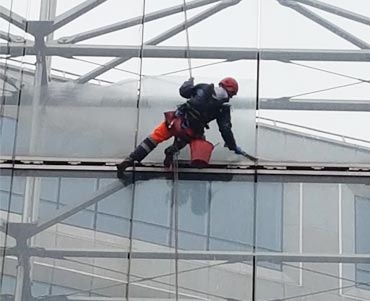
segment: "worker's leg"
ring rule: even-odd
[[[117,175],[119,177],[123,177],[124,170],[131,166],[133,166],[135,161],[139,162],[145,158],[158,144],[170,138],[173,135],[169,131],[165,122],[163,122],[158,125],[148,137],[144,139],[126,159],[117,165],[118,172]]]
[[[163,163],[166,168],[168,168],[172,165],[173,161],[173,157],[175,153],[176,153],[186,146],[188,143],[188,141],[186,141],[180,138],[176,137],[175,138],[174,143],[170,146],[166,148],[164,152],[165,154],[165,158]]]

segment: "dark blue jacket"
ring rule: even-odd
[[[198,135],[204,135],[204,128],[209,128],[208,123],[216,119],[221,135],[227,147],[231,150],[235,150],[236,146],[235,138],[231,129],[232,128],[230,111],[229,98],[218,100],[213,97],[214,93],[214,84],[200,84],[194,85],[192,80],[188,80],[183,83],[179,90],[181,96],[188,99],[188,101],[177,108],[184,115],[190,126]]]

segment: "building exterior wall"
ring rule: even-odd
[[[0,301],[71,300],[89,301],[156,300],[348,301],[370,299],[370,187],[370,140],[369,128],[368,34],[360,28],[369,24],[368,7],[360,1],[354,2],[303,0],[229,0],[93,1],[13,0],[0,5]],[[163,151],[172,141],[162,143],[140,164],[129,169],[123,180],[117,180],[115,166],[137,146],[163,118],[163,113],[186,101],[178,93],[179,86],[191,76],[198,83],[217,83],[225,76],[236,77],[239,83],[239,94],[230,100],[233,132],[239,147],[259,159],[256,163],[225,148],[216,122],[211,123],[205,137],[215,146],[209,167],[204,169],[189,168],[190,150],[186,148],[180,152],[178,165],[168,170],[162,169]],[[350,26],[348,21],[363,23],[359,26]]]

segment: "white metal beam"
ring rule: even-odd
[[[102,35],[141,24],[143,20],[143,16],[139,16],[123,21],[119,22],[109,25],[84,32],[71,36],[63,37],[57,40],[60,43],[74,43],[93,38]],[[184,10],[184,4],[175,6],[147,14],[145,14],[144,18],[144,22],[149,22],[161,18],[174,14],[178,13]],[[196,0],[186,4],[187,10],[193,9],[199,7],[213,3],[221,1],[222,0]]]
[[[221,47],[191,47],[191,54],[193,59],[224,59],[232,61],[237,60],[256,60],[259,52],[261,60],[294,61],[332,61],[355,62],[370,62],[370,50],[332,50],[310,49],[297,49],[253,48]],[[55,55],[65,57],[81,56],[116,57],[139,57],[141,46],[103,45],[80,45],[68,44],[64,45],[53,43],[46,43],[45,53],[49,56]],[[183,46],[157,46],[147,45],[145,48],[145,57],[152,58],[187,58],[186,52],[187,48]],[[0,43],[0,54],[14,56],[35,55],[35,51],[33,43],[27,43],[23,44],[15,43]]]
[[[288,97],[284,97],[280,98],[264,98],[260,99],[259,105],[259,109],[274,110],[297,110],[320,111],[351,111],[370,112],[370,100],[338,99],[328,100],[330,99],[291,99]]]
[[[290,0],[280,0],[280,3],[294,10],[318,24],[322,26],[338,36],[339,36],[362,49],[369,49],[370,45],[364,41],[360,39],[331,22],[325,19],[294,1]]]
[[[142,259],[169,260],[177,258],[180,260],[193,260],[216,261],[229,261],[234,262],[251,261],[254,257],[259,261],[265,261],[282,263],[293,262],[328,263],[349,263],[353,264],[360,263],[370,263],[370,254],[344,254],[306,253],[302,254],[278,252],[245,252],[223,251],[187,251],[179,250],[176,255],[175,250],[163,251],[152,251],[134,252],[100,249],[54,249],[30,248],[27,253],[31,256],[53,258],[64,258],[68,257],[89,258],[119,258]],[[0,250],[6,252],[6,256],[13,256],[17,254],[16,248],[1,248]]]
[[[23,42],[26,40],[22,36],[14,35],[4,31],[0,30],[0,39],[3,39],[9,42]]]
[[[58,210],[50,216],[37,222],[36,227],[28,232],[28,238],[60,222],[82,210],[96,203],[110,195],[127,186],[122,181],[117,180],[112,183],[100,189],[94,193],[87,199],[82,199],[70,205],[64,207]]]
[[[108,0],[86,0],[86,1],[69,10],[62,14],[56,17],[54,23],[52,27],[52,31],[54,31],[63,26],[67,24],[85,13],[103,3]]]
[[[128,301],[128,299],[124,297],[106,297],[94,296],[88,297],[88,296],[66,295],[67,296],[61,295],[58,295],[54,296],[44,296],[42,299],[45,301]],[[141,298],[143,297],[134,298],[130,297],[129,300],[132,301],[166,301],[173,300],[175,299],[165,298],[147,297]],[[178,299],[176,298],[177,301],[195,301],[204,300],[197,297],[181,296],[180,296]],[[238,300],[233,299],[229,299],[229,300],[238,301]],[[174,293],[171,291],[169,291],[169,293]],[[138,284],[133,284],[136,285]],[[179,294],[182,295],[184,294]],[[9,301],[11,300],[6,300]]]
[[[299,2],[319,9],[333,14],[359,22],[368,25],[370,25],[370,18],[367,17],[342,8],[319,1],[315,0],[296,0],[294,1]]]
[[[237,4],[241,0],[233,0],[226,2],[222,2],[205,11],[200,13],[186,21],[186,25],[184,22],[164,32],[144,43],[143,48],[138,49],[137,55],[140,56],[142,55],[142,50],[146,53],[146,49],[147,45],[156,45],[174,36],[184,30],[196,24],[218,12],[231,5]],[[127,57],[116,58],[106,64],[95,69],[82,76],[75,81],[78,83],[85,83],[92,79],[96,78],[98,76],[132,58],[132,56]]]
[[[11,77],[6,75],[6,72],[2,73],[0,73],[0,79],[4,81],[6,83],[10,85],[16,89],[18,90],[20,88],[21,84],[17,79]]]
[[[0,5],[0,17],[4,19],[14,25],[24,30],[26,29],[26,19],[12,11],[9,10],[3,6]]]

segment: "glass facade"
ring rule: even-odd
[[[107,0],[3,0],[0,8],[0,300],[30,301],[35,300],[250,300],[254,301],[293,300],[370,300],[370,242],[368,233],[370,216],[370,137],[367,130],[370,109],[368,63],[370,44],[367,33],[370,18],[367,5],[361,1],[313,0],[149,0],[135,1]],[[216,87],[221,78],[235,77],[239,84],[239,94],[230,100],[232,129],[238,146],[259,160],[255,162],[228,149],[214,120],[204,134],[214,146],[209,166],[201,170],[190,166],[190,147],[183,148],[171,169],[163,169],[164,149],[172,143],[172,139],[159,144],[141,163],[128,170],[123,179],[117,180],[115,166],[141,143],[164,118],[163,112],[174,110],[187,100],[179,95],[180,84],[192,76],[196,83],[213,83]]]

